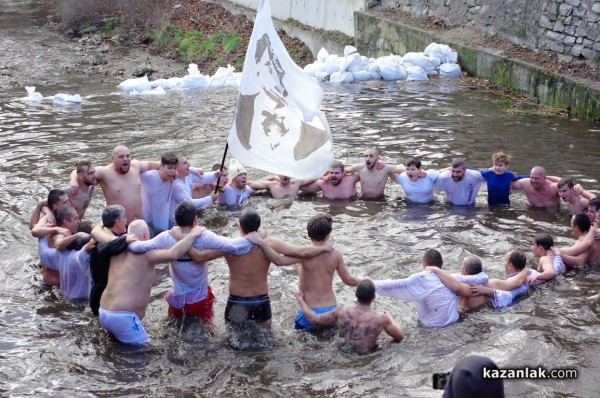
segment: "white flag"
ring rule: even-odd
[[[228,141],[232,155],[243,164],[285,176],[300,178],[319,178],[333,160],[331,133],[325,115],[319,110],[323,97],[323,92],[319,83],[297,66],[288,54],[272,23],[270,8],[268,0],[261,0],[245,59],[236,109]]]

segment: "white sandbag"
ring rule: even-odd
[[[357,53],[357,51],[356,47],[348,45],[344,47],[344,55],[345,57],[351,54],[356,53]]]
[[[371,77],[371,79],[376,80],[378,80],[382,78],[380,69],[379,65],[377,65],[374,61],[366,65],[364,69],[370,73]]]
[[[339,71],[331,74],[330,78],[330,82],[333,83],[350,83],[355,80],[352,74],[352,73],[344,71]]]
[[[309,64],[304,67],[304,71],[307,73],[312,76],[316,76],[317,71],[318,72],[325,72],[326,70],[325,66],[322,62],[316,61],[315,61],[311,64]]]
[[[406,71],[407,75],[406,80],[409,81],[427,81],[428,79],[426,71],[422,67],[415,65],[411,65],[406,67]]]
[[[61,93],[60,93],[53,95],[52,99],[54,103],[58,104],[77,103],[81,103],[81,96],[78,94],[73,95]]]
[[[376,60],[376,64],[378,65],[380,70],[381,76],[384,80],[402,80],[406,79],[407,74],[405,68],[401,65],[402,57],[392,55],[387,57],[381,57]]]
[[[319,81],[325,81],[328,75],[329,76],[327,72],[325,71],[317,71],[314,77]]]
[[[352,72],[352,74],[355,80],[359,81],[363,81],[370,80],[371,78],[371,74],[369,71],[365,70],[360,70],[358,71]]]
[[[326,59],[324,63],[325,65],[325,69],[327,73],[327,75],[331,75],[334,72],[340,71],[340,61],[338,56],[336,55],[329,55]]]
[[[357,53],[353,53],[345,57],[346,59],[346,65],[344,70],[348,71],[349,72],[354,72],[362,70],[366,64],[366,63],[361,56]]]
[[[236,77],[232,75],[235,69],[233,66],[229,65],[226,67],[219,67],[213,76],[210,77],[207,87],[228,87],[236,85]]]
[[[450,62],[457,63],[457,53],[453,51],[448,45],[435,43],[430,43],[424,51],[425,55],[438,58],[442,63],[446,63]]]
[[[424,69],[426,69],[429,65],[429,58],[422,53],[410,52],[405,54],[404,54],[402,58],[404,63],[408,62],[409,63],[420,67]]]
[[[329,54],[326,49],[322,47],[319,51],[317,55],[317,61],[321,63],[325,63],[325,61],[329,56]]]
[[[146,90],[150,90],[152,87],[149,81],[147,76],[143,76],[143,77],[131,79],[128,79],[120,83],[117,87],[121,90],[125,92],[137,91],[138,93]]]
[[[183,80],[183,78],[177,77],[172,77],[167,79],[166,80],[162,86],[165,89],[176,89],[181,87]]]
[[[26,86],[25,88],[27,93],[27,97],[23,97],[22,100],[33,101],[38,102],[42,101],[44,97],[41,93],[35,91],[37,87],[33,86]]]
[[[180,88],[184,89],[203,88],[207,87],[209,83],[209,77],[201,74],[195,74],[193,75],[187,75],[183,77],[181,81]]]
[[[459,65],[455,63],[444,63],[439,66],[440,75],[446,77],[461,77],[462,75],[461,69]]]

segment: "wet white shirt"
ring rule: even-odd
[[[223,187],[223,192],[219,194],[218,201],[219,204],[232,205],[242,205],[243,201],[251,196],[254,191],[250,186],[246,185],[244,189],[239,189],[235,188],[228,184]]]
[[[72,250],[61,251],[57,249],[49,247],[47,237],[39,238],[39,254],[40,258],[46,267],[59,271],[60,275],[60,293],[69,298],[74,298],[89,299],[91,288],[91,277],[89,265],[90,257],[90,253],[83,248],[80,251]]]
[[[193,183],[199,183],[208,184],[218,181],[215,172],[205,174],[201,177],[197,176],[195,168],[190,168],[190,174],[184,179],[177,178],[173,183],[173,187],[170,204],[169,218],[170,220],[170,226],[175,225],[175,210],[178,204],[184,201],[188,200],[192,202],[198,211],[199,210],[208,207],[212,202],[212,198],[209,196],[197,199],[193,199],[192,195],[193,189]]]
[[[429,271],[423,271],[412,275],[408,278],[396,280],[388,280],[374,281],[377,293],[381,295],[408,301],[415,301],[419,320],[427,327],[441,327],[457,321],[459,316],[457,306],[458,296],[446,287],[436,275]]]
[[[446,193],[446,201],[454,205],[470,205],[474,204],[481,185],[485,180],[479,171],[467,169],[463,178],[459,181],[454,181],[452,178],[452,172],[448,170],[442,172],[437,179],[436,184],[436,189]]]
[[[428,203],[434,200],[433,192],[435,186],[435,182],[439,175],[437,171],[433,170],[427,170],[427,176],[423,178],[419,178],[415,181],[411,181],[406,172],[396,175],[396,182],[401,185],[409,201],[419,203]]]
[[[156,230],[161,231],[167,230],[169,226],[169,215],[173,184],[173,181],[162,182],[157,170],[149,170],[140,174],[143,211],[143,219]],[[134,220],[128,220],[129,223]]]

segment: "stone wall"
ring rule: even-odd
[[[481,30],[490,35],[498,35],[509,39],[514,42],[528,47],[557,53],[561,59],[568,61],[574,58],[582,59],[592,65],[600,66],[600,1],[585,0],[407,0],[382,0],[380,6],[386,8],[396,8],[417,17],[433,17],[443,20],[448,24],[471,27]]]

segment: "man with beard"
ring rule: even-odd
[[[340,161],[335,161],[330,164],[328,172],[328,177],[319,179],[312,183],[301,188],[302,191],[309,192],[316,192],[321,191],[324,198],[331,199],[347,199],[356,196],[356,183],[360,180],[360,176],[357,174],[346,175],[344,164]]]
[[[395,166],[387,165],[381,162],[381,156],[379,152],[376,148],[368,148],[364,154],[364,164],[355,164],[344,170],[348,173],[356,173],[359,177],[362,196],[366,198],[378,198],[383,196],[387,180],[391,173],[402,173],[406,171],[406,167],[402,165]]]
[[[253,190],[268,190],[273,199],[279,199],[291,197],[296,197],[302,188],[302,186],[310,184],[316,181],[316,179],[294,179],[288,176],[279,175],[263,181],[252,181],[247,183]]]
[[[173,182],[177,177],[178,157],[172,152],[168,152],[161,155],[161,161],[159,170],[150,170],[140,173],[143,213],[143,217],[148,225],[153,236],[169,228],[169,216],[173,187]]]
[[[118,204],[122,205],[126,211],[126,218],[130,221],[143,217],[142,206],[140,173],[153,169],[158,169],[161,163],[154,161],[140,161],[131,159],[131,153],[127,147],[119,145],[113,149],[111,160],[111,164],[104,166],[100,166],[96,167],[96,174],[97,182],[102,189],[107,205]],[[79,184],[71,182],[70,186],[72,194],[77,194]]]
[[[446,193],[446,201],[453,205],[462,206],[474,204],[481,185],[485,180],[479,171],[467,169],[464,159],[454,159],[449,170],[442,171],[436,181],[436,189]]]
[[[82,160],[76,163],[76,169],[71,177],[75,179],[78,189],[69,190],[69,201],[71,204],[77,211],[80,220],[84,219],[84,214],[91,201],[92,195],[97,182],[96,170],[91,161],[86,160]]]
[[[556,182],[551,182],[559,180],[555,177],[547,177],[545,169],[539,165],[532,168],[530,173],[530,177],[511,182],[511,188],[516,189],[523,190],[530,204],[535,207],[544,207],[553,210],[560,208],[560,197],[558,193],[558,188]]]

